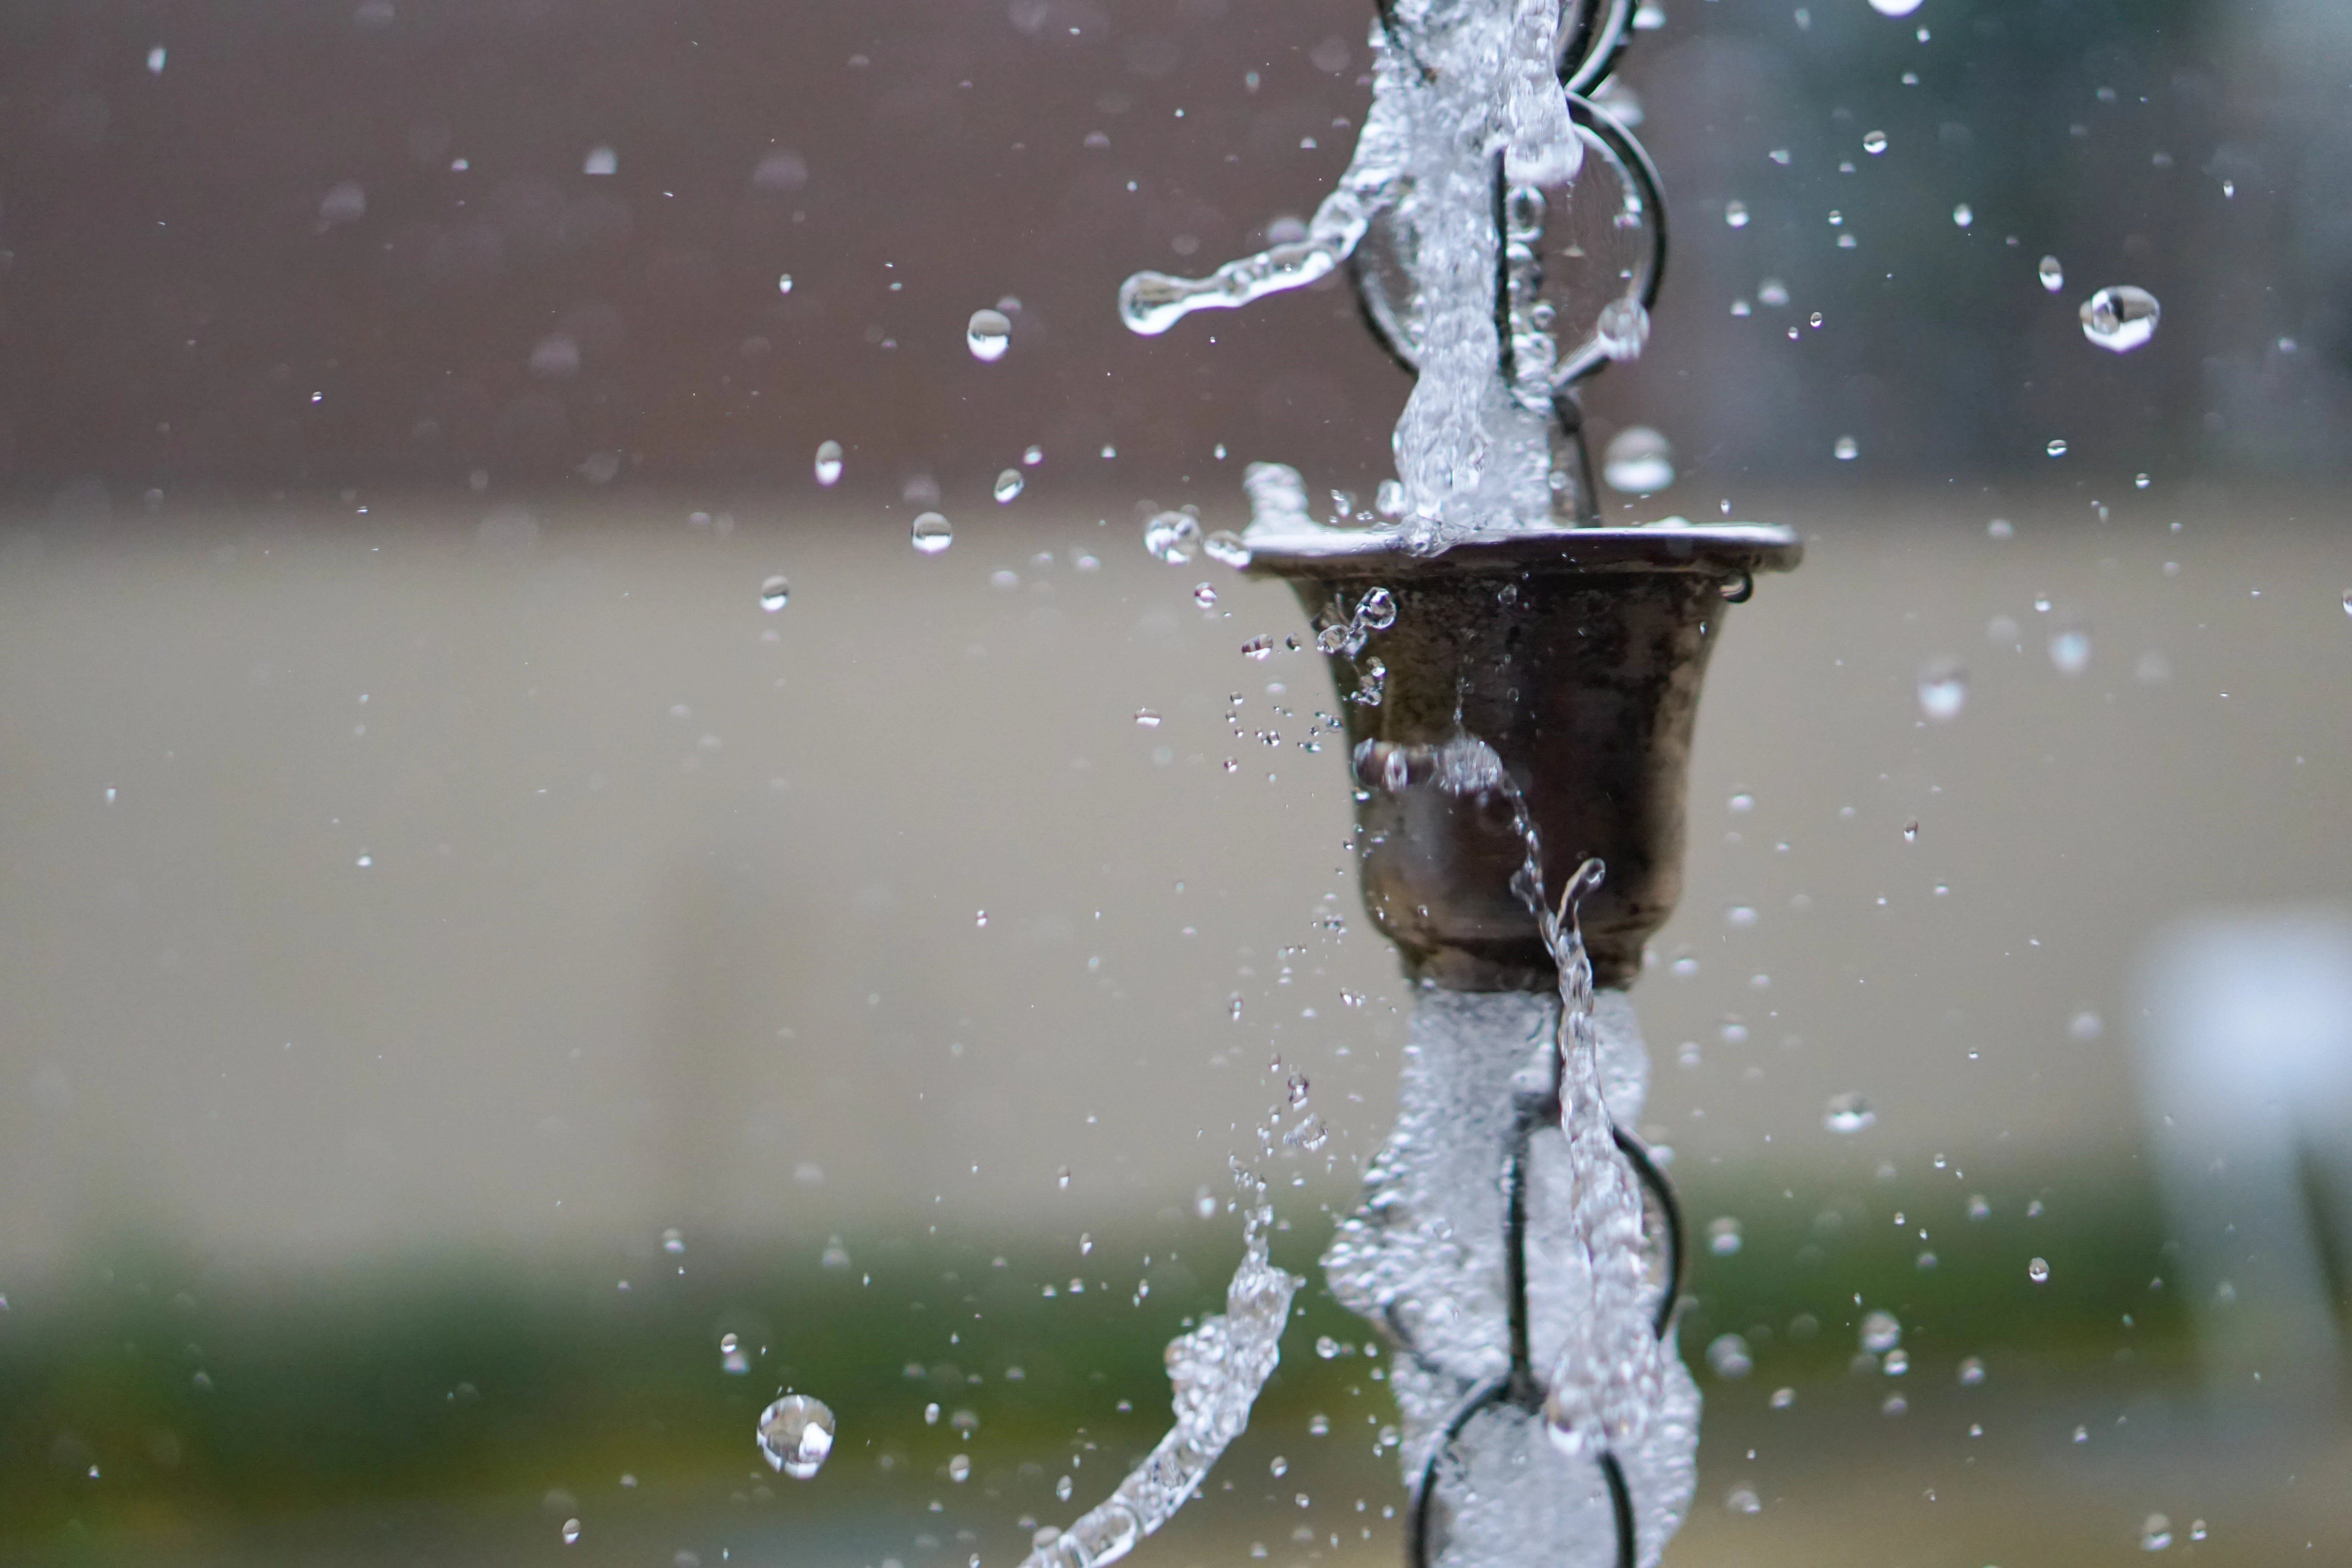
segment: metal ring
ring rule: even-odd
[[[1570,93],[1587,94],[1607,77],[1632,39],[1631,20],[1636,9],[1636,0],[1602,0],[1580,14],[1576,32],[1562,45],[1558,70],[1562,84]]]
[[[1668,254],[1667,214],[1657,171],[1645,149],[1626,128],[1588,99],[1571,92],[1568,100],[1571,120],[1587,137],[1589,146],[1598,145],[1630,188],[1639,193],[1653,239],[1631,292],[1645,311],[1655,303],[1663,282]],[[1612,363],[1595,332],[1560,363],[1552,374],[1555,390],[1563,389]]]

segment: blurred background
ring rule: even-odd
[[[1318,490],[1370,491],[1406,390],[1337,283],[1134,339],[1112,308],[1132,269],[1204,270],[1308,212],[1345,163],[1370,90],[1358,0],[882,0],[860,6],[551,0],[183,6],[30,0],[0,15],[0,1563],[1002,1565],[1096,1500],[1166,1426],[1165,1342],[1220,1301],[1240,1240],[1225,1173],[1293,1072],[1307,1072],[1331,1143],[1275,1168],[1278,1261],[1307,1274],[1389,1123],[1408,998],[1357,900],[1344,763],[1309,733],[1334,696],[1312,655],[1239,649],[1305,629],[1286,588],[1145,553],[1138,508],[1240,526],[1244,463],[1288,461]],[[1698,1502],[1668,1562],[1737,1567],[2352,1560],[2352,1447],[2340,1377],[2352,1233],[2352,554],[2338,500],[2352,419],[2352,14],[2322,0],[2238,4],[1664,0],[1620,71],[1669,193],[1675,255],[1647,353],[1589,389],[1597,437],[1641,425],[1672,443],[1674,482],[1614,511],[1790,521],[1810,555],[1729,617],[1700,717],[1685,896],[1635,994],[1654,1059],[1648,1112],[1703,1247],[1680,1336],[1708,1398]],[[1385,1359],[1315,1287],[1250,1429],[1144,1563],[1397,1562]],[[839,1447],[813,1482],[775,1477],[752,1445],[756,1413],[787,1385],[834,1406]],[[2077,305],[2119,283],[2161,299],[2155,340],[2121,356],[2084,342]],[[962,342],[981,307],[1013,322],[999,363]],[[953,546],[918,554],[908,521],[937,510]],[[1860,1342],[1870,1312],[1899,1320],[1899,1355]]]

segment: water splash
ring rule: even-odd
[[[1120,313],[1132,331],[1157,335],[1196,309],[1234,307],[1325,278],[1357,250],[1376,220],[1388,223],[1413,284],[1417,380],[1391,440],[1403,492],[1403,542],[1429,553],[1484,528],[1540,526],[1550,517],[1550,405],[1549,334],[1514,330],[1514,376],[1507,383],[1496,322],[1496,178],[1526,187],[1565,187],[1580,170],[1585,149],[1557,74],[1564,10],[1559,0],[1398,0],[1371,32],[1373,97],[1349,169],[1318,207],[1305,237],[1228,263],[1198,280],[1139,272],[1121,287]]]
[[[1244,1255],[1228,1287],[1226,1313],[1208,1316],[1197,1328],[1170,1342],[1166,1353],[1177,1424],[1106,1500],[1024,1558],[1021,1568],[1097,1568],[1116,1562],[1167,1522],[1202,1481],[1228,1445],[1245,1428],[1253,1403],[1278,1363],[1278,1344],[1299,1279],[1270,1263],[1267,1234],[1272,1217],[1262,1181],[1243,1177],[1247,1210]]]
[[[1403,1420],[1402,1459],[1410,1480],[1430,1476],[1429,1563],[1446,1568],[1616,1563],[1619,1538],[1601,1455],[1619,1467],[1633,1507],[1637,1562],[1654,1565],[1695,1496],[1698,1391],[1658,1328],[1666,1282],[1647,1233],[1641,1178],[1615,1142],[1615,1128],[1638,1118],[1648,1067],[1631,1005],[1621,992],[1596,993],[1574,910],[1601,872],[1588,861],[1555,905],[1542,884],[1540,845],[1515,786],[1493,748],[1468,737],[1437,747],[1389,750],[1372,783],[1466,798],[1501,795],[1527,849],[1513,888],[1538,917],[1561,976],[1555,994],[1428,992],[1416,1002],[1395,1130],[1366,1174],[1366,1202],[1344,1222],[1324,1261],[1336,1297],[1399,1342],[1391,1380]],[[1526,1363],[1514,1366],[1507,1173],[1530,1104],[1546,1110],[1524,1138]],[[1538,1390],[1516,1389],[1516,1380],[1538,1366],[1549,1373]]]

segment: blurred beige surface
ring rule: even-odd
[[[1331,691],[1309,654],[1244,659],[1244,639],[1302,627],[1286,589],[1149,559],[1124,512],[963,511],[946,555],[917,556],[897,515],[689,517],[688,497],[571,506],[218,511],[94,537],[25,523],[0,553],[0,1268],[37,1269],[102,1233],[146,1229],[236,1254],[329,1256],[450,1247],[535,1247],[675,1226],[818,1232],[852,1223],[1082,1226],[1191,1203],[1268,1103],[1270,1056],[1311,1072],[1336,1133],[1317,1194],[1336,1202],[1385,1128],[1402,1028],[1392,963],[1356,906],[1342,757],[1299,748]],[[1657,1064],[1649,1131],[1676,1147],[1678,1179],[1714,1194],[1798,1167],[1864,1176],[1883,1161],[1988,1167],[2128,1157],[2138,1127],[2123,997],[2137,946],[2175,912],[2210,904],[2342,898],[2352,861],[2345,818],[2352,550],[2318,497],[2129,492],[2103,524],[2078,493],[1997,507],[1931,494],[1759,504],[1809,534],[1808,563],[1729,616],[1701,715],[1686,895],[1638,995]],[[1921,718],[1918,675],[1945,658],[1967,668],[1967,707],[1948,725]],[[1824,1100],[1864,1092],[1878,1123],[1851,1139],[1823,1130]],[[2055,627],[2087,630],[2089,666],[2070,679],[2047,651]],[[763,614],[761,582],[781,571],[791,603]]]

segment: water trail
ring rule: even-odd
[[[1618,1531],[1600,1456],[1613,1457],[1630,1494],[1638,1563],[1655,1564],[1695,1495],[1698,1390],[1657,1328],[1666,1281],[1654,1266],[1640,1179],[1613,1137],[1638,1117],[1648,1070],[1636,1020],[1622,993],[1596,993],[1572,910],[1598,869],[1588,864],[1556,905],[1542,885],[1540,847],[1514,785],[1491,748],[1468,738],[1433,750],[1427,768],[1394,769],[1388,787],[1433,787],[1461,797],[1500,792],[1528,847],[1513,887],[1537,914],[1561,975],[1556,994],[1423,992],[1412,1022],[1396,1129],[1367,1173],[1365,1204],[1343,1223],[1325,1261],[1335,1296],[1386,1330],[1401,1349],[1391,1374],[1404,1428],[1402,1458],[1409,1482],[1432,1476],[1432,1521],[1425,1561],[1447,1568],[1604,1568],[1617,1562]],[[1513,1390],[1509,1183],[1516,1148],[1526,1177],[1523,1246],[1528,1367],[1548,1372],[1538,1391]],[[1529,1131],[1517,1119],[1529,1104],[1558,1108]],[[1496,1394],[1465,1421],[1463,1410]]]
[[[1556,74],[1563,8],[1556,0],[1399,0],[1371,32],[1373,97],[1349,169],[1319,206],[1305,237],[1227,264],[1201,280],[1139,272],[1121,288],[1121,314],[1132,331],[1156,335],[1197,308],[1229,308],[1322,279],[1353,253],[1376,220],[1391,224],[1399,254],[1415,284],[1418,377],[1391,441],[1404,495],[1403,541],[1413,550],[1432,552],[1484,528],[1541,526],[1550,512],[1548,395],[1521,396],[1503,380],[1496,323],[1496,181],[1563,186],[1577,174],[1584,150]]]
[[[1278,1363],[1278,1342],[1301,1279],[1270,1264],[1267,1235],[1272,1216],[1262,1181],[1241,1174],[1246,1209],[1244,1255],[1227,1289],[1227,1312],[1205,1318],[1197,1328],[1170,1342],[1165,1356],[1173,1390],[1175,1426],[1106,1500],[1024,1558],[1021,1568],[1096,1568],[1118,1561],[1168,1521],[1198,1486],[1227,1446],[1245,1428],[1253,1403]]]

